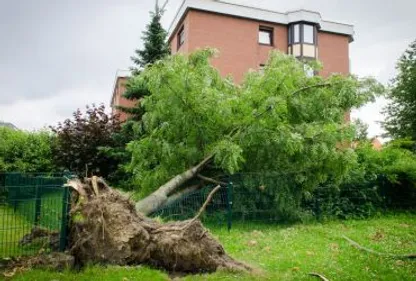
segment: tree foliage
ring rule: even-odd
[[[120,128],[120,124],[116,116],[109,116],[105,111],[104,105],[96,106],[87,106],[85,113],[80,110],[74,111],[72,119],[67,119],[55,127],[51,127],[52,131],[56,134],[56,141],[53,147],[53,153],[56,163],[61,167],[76,173],[81,176],[90,175],[98,175],[111,178],[111,173],[116,170],[119,163],[113,158],[107,156],[100,148],[114,146],[113,134],[119,132]]]
[[[355,127],[356,134],[355,136],[355,140],[361,141],[365,141],[368,140],[368,124],[367,124],[360,119],[358,119],[354,121],[353,124]]]
[[[393,80],[393,85],[387,97],[392,101],[385,109],[385,113],[387,113],[387,119],[383,126],[391,136],[395,138],[410,138],[416,141],[416,41],[414,41],[405,52],[399,60],[396,67],[398,72],[397,76]]]
[[[272,53],[267,64],[262,72],[249,72],[241,85],[236,85],[229,79],[223,79],[215,68],[210,65],[209,61],[214,54],[214,50],[206,49],[194,53],[188,56],[176,55],[147,67],[142,73],[133,80],[136,86],[145,88],[150,94],[145,97],[142,103],[146,112],[143,117],[144,137],[129,144],[129,149],[133,155],[130,167],[138,183],[145,193],[152,191],[168,179],[196,164],[209,155],[213,155],[214,160],[209,169],[214,174],[231,174],[241,171],[259,172],[263,171],[298,172],[297,181],[308,187],[315,186],[329,177],[338,178],[342,177],[354,158],[354,154],[346,143],[354,138],[354,128],[343,121],[345,112],[374,98],[374,94],[382,92],[382,87],[372,79],[360,79],[335,75],[326,79],[318,76],[308,77],[304,70],[304,64],[292,57],[276,52]]]
[[[0,171],[7,172],[50,172],[55,170],[52,159],[51,144],[53,141],[53,136],[49,133],[45,131],[35,132],[27,132],[4,127],[0,127]]]
[[[168,33],[163,27],[161,23],[161,19],[163,14],[163,10],[160,10],[158,6],[157,6],[154,12],[150,12],[151,18],[150,23],[146,26],[146,30],[142,33],[143,49],[135,49],[135,56],[130,57],[135,65],[132,69],[134,74],[138,74],[142,68],[157,61],[162,59],[170,54],[170,49],[169,45],[167,41],[167,37]]]
[[[401,148],[399,144],[395,141],[384,146],[382,150],[378,151],[373,148],[370,142],[361,142],[356,150],[357,160],[340,184],[335,184],[329,181],[315,191],[310,201],[314,203],[310,205],[320,207],[319,213],[324,216],[336,216],[341,218],[360,217],[367,217],[376,214],[381,208],[398,209],[410,209],[414,208],[416,201],[416,155],[407,149]]]
[[[141,121],[144,111],[140,101],[143,97],[149,94],[145,85],[138,85],[136,79],[140,74],[141,70],[157,61],[162,59],[170,54],[170,47],[167,41],[167,33],[162,26],[161,21],[166,3],[160,8],[157,1],[154,13],[151,11],[151,21],[147,26],[142,36],[143,45],[143,49],[139,49],[135,50],[135,55],[131,58],[134,64],[132,68],[132,76],[129,80],[126,86],[126,91],[123,96],[130,100],[136,101],[135,107],[127,107],[119,106],[119,109],[128,114],[129,118],[122,126],[121,130],[114,135],[115,146],[106,148],[106,154],[110,157],[117,159],[121,164],[115,173],[118,185],[124,187],[128,187],[131,176],[128,172],[125,167],[131,159],[131,153],[126,150],[126,144],[133,140],[141,137],[143,130],[143,125]]]

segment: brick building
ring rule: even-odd
[[[319,75],[327,76],[333,73],[349,74],[350,70],[349,53],[349,45],[353,40],[354,30],[352,25],[323,20],[319,13],[305,10],[300,10],[284,13],[235,4],[224,1],[206,0],[184,0],[176,14],[169,29],[169,41],[173,55],[178,52],[189,53],[199,48],[212,47],[219,50],[219,57],[212,60],[212,64],[219,70],[222,75],[231,75],[238,84],[249,69],[257,69],[266,63],[270,51],[276,49],[304,60],[317,59],[323,63],[323,68]],[[113,104],[123,102],[123,98],[116,97]],[[120,93],[114,91],[115,96]]]

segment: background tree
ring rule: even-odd
[[[193,185],[191,181],[206,176],[213,178],[238,172],[277,171],[283,173],[297,172],[296,179],[305,189],[313,188],[330,177],[335,180],[342,177],[355,157],[352,150],[339,144],[353,140],[355,133],[354,127],[344,122],[344,113],[351,108],[358,107],[373,98],[374,93],[381,93],[382,87],[370,79],[363,80],[335,75],[326,79],[318,76],[309,77],[305,74],[303,64],[294,58],[276,52],[272,54],[263,72],[250,72],[239,87],[228,79],[223,79],[218,72],[209,62],[214,53],[212,50],[203,50],[187,56],[177,55],[154,64],[132,80],[138,86],[145,85],[150,94],[142,102],[146,112],[143,117],[144,136],[128,145],[133,157],[130,167],[143,195],[156,191],[149,197],[139,202],[138,209],[147,214],[166,202],[170,196]]]
[[[86,107],[86,112],[84,113],[79,110],[73,113],[73,119],[67,119],[55,127],[51,127],[52,131],[56,134],[56,141],[53,147],[53,154],[55,162],[61,167],[76,173],[80,176],[91,175],[98,175],[112,179],[112,172],[116,170],[119,162],[102,151],[102,147],[110,147],[114,145],[113,135],[120,131],[120,125],[117,116],[109,116],[105,111],[104,105],[97,106],[93,105]]]
[[[368,124],[367,124],[360,119],[358,119],[354,121],[353,124],[355,126],[356,132],[355,140],[362,141],[367,141],[368,139]]]
[[[387,116],[386,122],[384,122],[384,127],[388,134],[394,138],[411,138],[412,140],[416,140],[416,41],[414,41],[405,52],[399,60],[397,66],[398,74],[393,80],[393,84],[388,94],[388,97],[392,102],[386,107],[385,112]]]
[[[135,79],[146,66],[150,66],[157,61],[162,59],[170,54],[170,47],[167,41],[167,32],[163,27],[161,23],[161,19],[168,1],[161,5],[156,0],[155,10],[150,13],[151,19],[144,32],[142,37],[143,43],[143,49],[139,49],[135,50],[135,56],[131,57],[134,64],[132,68],[132,76],[126,86],[126,90],[124,97],[130,100],[137,101],[135,107],[118,107],[122,111],[128,113],[129,118],[122,126],[121,130],[113,135],[113,139],[116,145],[112,147],[107,147],[105,151],[108,156],[117,160],[120,164],[115,174],[116,184],[121,187],[126,188],[131,187],[130,181],[132,176],[124,167],[131,161],[131,153],[126,150],[126,144],[141,137],[143,130],[141,119],[144,113],[144,109],[139,101],[144,97],[149,94],[145,85],[138,85]]]

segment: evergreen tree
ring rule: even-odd
[[[112,136],[117,145],[107,148],[106,152],[108,156],[115,158],[121,163],[115,173],[117,178],[116,183],[123,188],[129,186],[129,181],[132,175],[123,167],[131,161],[131,153],[126,150],[126,144],[136,139],[139,139],[143,133],[142,118],[144,111],[140,100],[148,94],[146,83],[139,83],[144,80],[138,79],[142,70],[146,67],[164,58],[170,54],[170,48],[166,38],[168,34],[161,24],[161,19],[168,1],[165,2],[161,7],[156,0],[155,10],[151,13],[151,20],[142,35],[143,45],[143,49],[135,49],[135,56],[130,57],[135,65],[131,67],[132,75],[126,86],[126,91],[123,96],[130,100],[137,101],[135,107],[127,107],[119,106],[119,109],[129,114],[129,118],[122,126],[121,130]]]
[[[151,13],[151,22],[147,25],[146,29],[143,33],[142,37],[144,48],[135,50],[135,56],[130,57],[135,65],[132,69],[134,74],[138,74],[146,65],[151,64],[158,60],[162,59],[166,56],[170,54],[170,50],[169,45],[167,41],[167,31],[163,28],[161,24],[161,20],[163,13],[157,6],[155,11]]]
[[[395,138],[409,138],[416,141],[416,39],[409,47],[398,61],[397,67],[398,73],[396,77],[394,78],[392,87],[388,95],[391,102],[385,109],[385,113],[387,113],[387,119],[383,125],[389,135]]]
[[[151,14],[151,21],[146,27],[146,29],[143,33],[142,37],[143,43],[143,49],[135,49],[135,56],[130,57],[135,65],[131,68],[132,76],[127,85],[124,97],[131,100],[139,100],[148,94],[147,93],[145,85],[137,85],[134,78],[140,75],[141,70],[159,60],[164,58],[170,54],[170,47],[167,41],[167,32],[163,27],[161,23],[161,19],[168,1],[165,2],[161,7],[156,0],[155,10],[149,14]],[[120,109],[129,114],[134,121],[139,121],[144,113],[140,105],[139,101],[134,108],[121,107]]]

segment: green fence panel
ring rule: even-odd
[[[55,174],[33,173],[28,174],[16,173],[0,173],[0,257],[13,257],[25,255],[32,255],[41,251],[62,250],[66,246],[69,205],[70,200],[68,187],[64,186],[68,178],[63,174]]]

